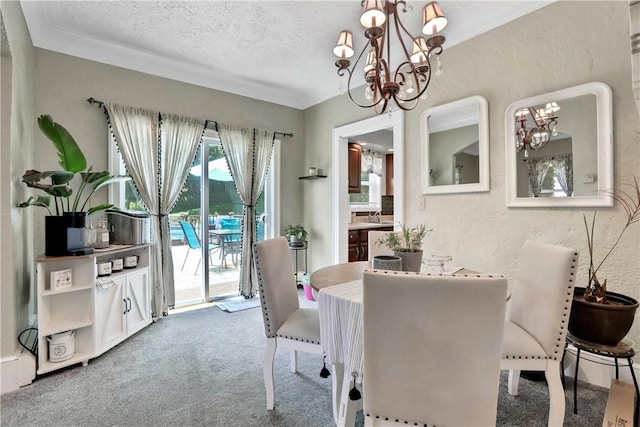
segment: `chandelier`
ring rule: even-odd
[[[434,54],[437,61],[435,76],[442,72],[439,56],[442,52],[445,37],[437,34],[447,25],[447,19],[436,1],[432,2],[423,7],[422,31],[427,37],[413,37],[405,27],[399,17],[399,11],[406,13],[408,8],[405,0],[386,0],[383,6],[383,0],[362,0],[363,10],[360,21],[365,28],[364,34],[368,41],[352,67],[350,59],[354,54],[351,31],[342,30],[333,51],[339,59],[335,63],[338,75],[342,77],[348,74],[347,89],[349,96],[354,103],[364,108],[373,108],[379,114],[385,112],[392,99],[399,108],[406,110],[413,110],[420,99],[426,98],[426,90],[430,82],[432,74],[431,58]],[[351,80],[358,65],[364,56],[363,70],[366,84],[364,96],[368,102],[362,103],[355,100],[351,88]],[[402,50],[403,56],[400,63],[394,68],[391,63],[391,42],[392,32],[396,35]],[[341,93],[345,92],[341,81]]]
[[[528,149],[533,150],[538,150],[546,146],[552,136],[557,136],[557,123],[558,115],[557,113],[560,108],[556,102],[551,102],[546,104],[544,108],[537,109],[530,107],[521,109],[516,111],[516,122],[519,122],[520,127],[516,132],[516,149],[518,153],[524,150],[524,157],[528,158]],[[527,122],[530,115],[534,123],[533,127],[527,129]]]

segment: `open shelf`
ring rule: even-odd
[[[46,296],[63,294],[64,293],[73,292],[92,289],[94,285],[93,284],[89,284],[87,285],[74,285],[69,287],[54,291],[50,290],[46,290],[42,292],[42,297]]]
[[[84,352],[75,352],[74,356],[64,361],[56,362],[52,362],[47,358],[41,359],[39,368],[37,373],[40,375],[49,372],[68,366],[75,364],[80,363],[86,364],[90,358],[94,357],[94,355],[90,353]]]
[[[64,320],[59,320],[53,321],[46,325],[42,330],[42,336],[47,336],[63,332],[72,330],[76,330],[82,328],[93,325],[93,320],[89,319],[89,320],[80,321],[63,319]]]
[[[308,176],[304,176],[298,178],[301,180],[312,180],[324,178],[327,178],[327,175],[310,175]]]

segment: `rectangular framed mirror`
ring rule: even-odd
[[[507,178],[507,207],[586,207],[613,206],[613,200],[606,192],[613,189],[612,106],[611,89],[605,83],[593,82],[517,101],[510,105],[505,113],[506,145],[505,150]]]
[[[472,96],[460,100],[427,109],[421,117],[422,145],[422,186],[423,194],[441,194],[489,191],[488,103],[483,96]]]

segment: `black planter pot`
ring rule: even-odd
[[[84,237],[87,212],[66,212],[61,216],[49,216],[45,217],[45,255],[52,256],[78,255],[92,253],[93,249],[86,249],[84,246]]]
[[[629,331],[633,323],[636,310],[639,302],[630,297],[613,292],[607,292],[607,299],[618,304],[600,304],[588,302],[574,298],[584,295],[585,287],[576,287],[574,291],[574,297],[569,321],[568,330],[574,336],[594,343],[612,346],[617,345]]]

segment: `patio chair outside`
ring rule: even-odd
[[[201,243],[193,225],[186,221],[180,221],[180,226],[181,226],[188,245],[189,247],[185,256],[182,267],[181,271],[184,270],[185,265],[190,252],[193,249],[198,252],[200,257],[194,273],[195,275],[197,273],[201,260]],[[210,264],[213,264],[211,257],[212,252],[217,250],[219,251],[221,247],[220,245],[212,243],[208,243],[208,251],[210,259]]]

